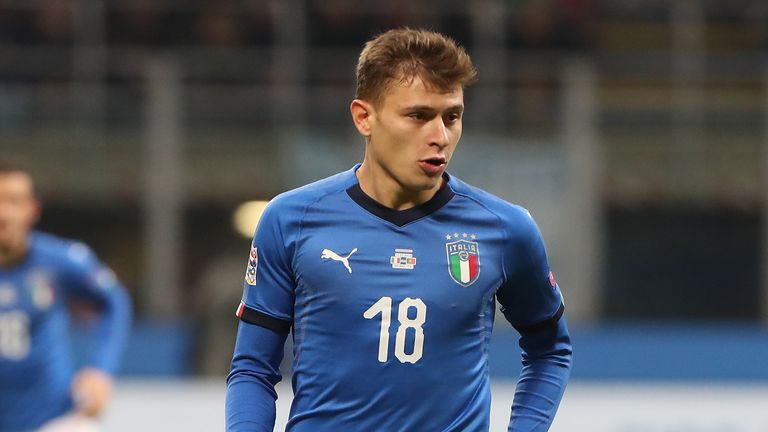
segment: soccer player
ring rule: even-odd
[[[19,166],[0,164],[0,431],[9,432],[40,430],[48,431],[65,430],[69,431],[94,430],[95,418],[103,411],[109,400],[112,386],[112,377],[126,339],[131,319],[129,298],[111,271],[100,263],[88,247],[80,243],[66,240],[33,230],[40,211],[33,179],[29,172]],[[68,337],[68,327],[71,316],[68,305],[77,302],[88,317],[87,324],[93,328],[93,349],[82,368],[75,372]]]
[[[226,415],[227,431],[272,431],[275,419],[275,385],[281,378],[279,367],[287,334],[293,333],[293,399],[287,430],[296,432],[351,431],[477,432],[489,429],[490,390],[487,354],[497,300],[507,320],[521,333],[522,369],[511,410],[510,431],[546,431],[553,420],[570,373],[571,347],[560,291],[549,268],[541,236],[528,211],[467,184],[445,172],[462,133],[463,89],[476,75],[468,54],[447,37],[428,31],[398,29],[383,33],[366,44],[357,64],[357,94],[350,107],[353,122],[367,143],[363,162],[350,170],[275,197],[264,212],[253,240],[246,269],[243,298],[236,312],[240,322],[227,390]]]

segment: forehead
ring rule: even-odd
[[[383,106],[397,109],[399,108],[417,105],[424,105],[439,109],[459,105],[463,105],[463,88],[459,85],[448,91],[442,90],[426,83],[419,77],[414,77],[409,79],[399,80],[391,84],[385,94],[383,101]]]
[[[32,179],[27,173],[12,171],[10,172],[0,172],[0,189],[5,192],[27,193],[31,194],[34,188]]]

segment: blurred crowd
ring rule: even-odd
[[[500,2],[427,1],[417,2],[402,0],[374,3],[345,0],[308,0],[284,3],[267,0],[190,1],[116,0],[53,0],[25,1],[5,0],[0,3],[0,43],[66,45],[78,40],[88,9],[98,5],[103,7],[101,39],[109,46],[138,45],[160,48],[172,46],[266,47],[275,42],[278,9],[285,8],[288,19],[305,19],[307,41],[314,46],[331,46],[358,45],[373,34],[392,27],[407,25],[433,28],[448,33],[465,45],[473,45],[473,16],[494,15],[495,5],[502,4],[501,18],[505,24],[504,44],[513,49],[569,49],[590,48],[601,33],[600,24],[607,21],[664,22],[669,20],[677,7],[685,8],[693,4],[705,20],[751,24],[765,23],[768,16],[768,4],[759,0],[739,0],[727,2],[712,0],[688,2],[623,0],[619,1],[579,0],[511,0]],[[610,25],[603,29],[619,35],[621,29],[612,29]]]
[[[103,40],[109,45],[145,45],[159,48],[171,46],[199,45],[212,46],[269,46],[275,39],[275,8],[278,3],[267,0],[215,1],[137,1],[104,1]],[[358,45],[372,35],[388,28],[405,25],[434,28],[447,32],[464,44],[471,45],[472,28],[470,9],[484,5],[467,2],[417,2],[398,0],[374,4],[347,0],[311,1],[295,2],[303,8],[307,26],[306,39],[316,46]],[[586,47],[589,43],[596,12],[596,0],[525,0],[509,2],[507,9],[506,43],[515,48],[556,49]],[[78,22],[83,16],[78,9],[92,7],[91,0],[43,0],[35,2],[0,2],[0,43],[66,45],[78,40]],[[296,15],[292,9],[288,15]]]

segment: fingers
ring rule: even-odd
[[[72,393],[75,404],[76,411],[89,417],[96,417],[102,414],[111,399],[112,383],[112,379],[110,375],[102,371],[95,369],[83,369],[74,377],[72,388]]]

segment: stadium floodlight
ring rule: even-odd
[[[247,238],[251,238],[253,235],[257,224],[269,201],[261,200],[257,200],[255,201],[248,201],[241,204],[236,208],[233,214],[233,227],[238,233]]]

